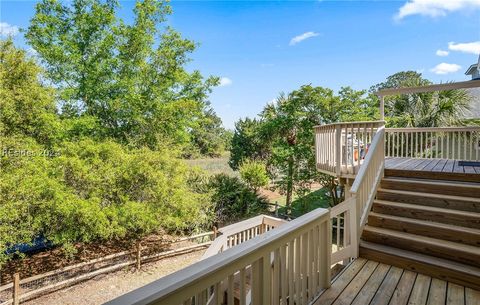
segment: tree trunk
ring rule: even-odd
[[[293,156],[290,156],[288,162],[287,182],[286,204],[287,211],[287,215],[291,215],[291,208],[293,189],[293,162],[294,164]]]

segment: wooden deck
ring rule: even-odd
[[[362,258],[358,258],[335,278],[330,288],[324,291],[316,301],[314,305],[392,305],[412,305],[416,304],[429,305],[480,305],[480,291],[475,290],[417,273]]]
[[[451,180],[471,182],[480,182],[480,166],[460,166],[458,160],[444,159],[431,159],[409,158],[390,157],[385,159],[385,175],[388,176],[414,177],[418,178]]]

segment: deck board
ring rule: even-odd
[[[325,290],[314,303],[314,305],[367,305],[412,305],[416,304],[425,305],[480,305],[480,291],[475,290],[411,271],[365,259],[359,258],[342,271],[332,283],[331,287]]]
[[[386,158],[385,167],[385,175],[389,176],[393,176],[417,178],[434,179],[453,180],[469,182],[480,182],[480,167],[470,166],[459,166],[459,160],[435,159],[413,159],[388,157],[390,158]]]

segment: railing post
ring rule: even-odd
[[[20,303],[20,277],[18,272],[17,271],[14,275],[13,280],[13,296],[12,294],[13,301],[13,305],[19,305]]]
[[[141,264],[141,242],[139,241],[137,241],[136,246],[136,264],[137,270],[140,270]]]
[[[380,119],[382,122],[385,118],[384,107],[384,96],[382,95],[379,96],[380,100]]]
[[[336,127],[336,131],[335,136],[336,137],[335,144],[335,160],[336,172],[337,176],[340,176],[341,172],[341,142],[342,130],[341,125],[337,125]]]

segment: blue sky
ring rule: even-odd
[[[411,70],[421,71],[425,77],[435,82],[468,80],[464,73],[469,65],[476,62],[480,48],[480,0],[404,0],[396,1],[172,1],[173,13],[168,22],[186,37],[200,43],[199,49],[192,55],[193,62],[189,64],[189,69],[198,69],[205,75],[216,75],[223,78],[223,85],[215,89],[211,97],[213,107],[228,128],[233,128],[235,121],[242,117],[258,115],[266,103],[274,99],[281,92],[289,92],[304,84],[323,86],[337,90],[344,86],[351,86],[356,89],[366,89],[398,71]],[[34,12],[35,1],[12,1],[0,0],[0,34],[15,33],[17,28],[25,28]],[[133,1],[121,1],[123,18],[130,19]],[[22,34],[18,33],[15,37],[17,44],[24,46]]]

